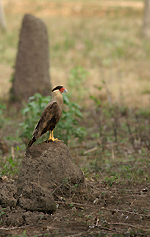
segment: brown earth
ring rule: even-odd
[[[63,143],[59,142],[46,143],[35,145],[28,149],[24,158],[17,181],[1,178],[0,186],[1,190],[0,204],[1,209],[0,222],[1,220],[0,236],[7,234],[14,236],[19,235],[26,231],[26,236],[78,236],[150,236],[150,229],[149,225],[150,221],[150,185],[148,181],[141,183],[137,183],[130,180],[123,184],[115,182],[101,182],[94,178],[84,180],[83,174],[77,166],[73,162],[69,150]]]
[[[150,186],[147,182],[139,184],[134,184],[129,182],[125,184],[119,184],[115,183],[111,186],[92,180],[94,181],[89,182],[86,188],[80,189],[80,192],[74,189],[74,191],[67,197],[63,196],[59,196],[55,201],[57,205],[57,209],[55,213],[51,214],[41,212],[25,210],[19,207],[12,208],[8,206],[4,209],[4,213],[1,217],[3,221],[3,225],[0,230],[6,233],[10,233],[14,236],[21,234],[25,230],[27,236],[44,236],[44,234],[48,236],[150,236],[150,230],[149,226],[150,218],[148,211],[150,208]]]

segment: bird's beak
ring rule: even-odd
[[[68,92],[66,88],[63,92],[67,93]]]

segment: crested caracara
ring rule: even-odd
[[[63,102],[63,98],[62,93],[68,91],[62,86],[56,86],[52,91],[52,98],[45,108],[41,115],[41,117],[34,130],[33,133],[32,139],[30,141],[28,145],[28,147],[32,147],[30,146],[41,136],[48,131],[49,131],[49,139],[47,140],[51,140],[53,141],[58,140],[57,138],[55,139],[53,135],[53,131],[61,116],[62,112]]]

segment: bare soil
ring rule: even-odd
[[[27,236],[101,236],[150,236],[150,226],[149,228],[150,216],[149,212],[150,206],[150,186],[148,182],[138,183],[131,183],[121,184],[113,183],[111,187],[107,184],[92,180],[87,182],[87,187],[78,192],[74,192],[70,197],[58,196],[57,200],[55,200],[57,204],[57,209],[55,213],[51,214],[40,212],[33,212],[22,209],[20,207],[14,208],[7,207],[4,211],[3,218],[3,223],[0,229],[3,232],[12,234],[12,236],[21,235],[25,229]]]
[[[60,142],[46,144],[35,145],[28,150],[24,159],[23,158],[22,166],[18,180],[12,180],[2,177],[0,182],[1,194],[0,203],[1,207],[0,226],[0,236],[6,236],[3,234],[8,234],[14,236],[22,236],[23,233],[30,237],[35,236],[150,236],[150,201],[150,181],[146,179],[140,182],[130,179],[124,182],[112,181],[105,182],[93,175],[84,179],[82,173],[75,164],[71,162],[71,158],[65,145]],[[79,179],[71,177],[71,175],[79,176]],[[40,175],[44,170],[46,175]],[[54,208],[54,201],[56,205],[56,209]],[[67,173],[68,180],[65,178]],[[23,191],[20,192],[20,186]],[[148,173],[148,170],[143,171]],[[50,195],[52,191],[53,196]],[[54,184],[54,180],[57,185]]]

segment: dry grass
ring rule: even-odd
[[[89,1],[85,4],[84,0],[75,2],[69,1],[28,1],[22,2],[14,0],[8,2],[4,1],[5,10],[7,22],[7,33],[0,34],[1,48],[2,53],[0,59],[0,63],[3,68],[0,79],[2,83],[0,94],[2,96],[7,93],[11,85],[9,81],[12,71],[11,66],[15,64],[15,60],[17,49],[18,36],[22,18],[25,13],[30,13],[35,15],[44,20],[48,28],[50,43],[51,78],[52,86],[60,83],[67,86],[67,81],[70,69],[76,66],[81,66],[90,72],[84,90],[89,86],[91,94],[100,93],[95,89],[95,85],[103,86],[102,94],[104,99],[107,98],[106,91],[102,81],[105,80],[114,101],[118,102],[123,98],[123,103],[132,106],[145,106],[149,105],[149,89],[148,91],[150,73],[149,69],[150,49],[149,43],[142,38],[141,34],[143,9],[141,1],[122,1],[121,6],[119,1]]]

